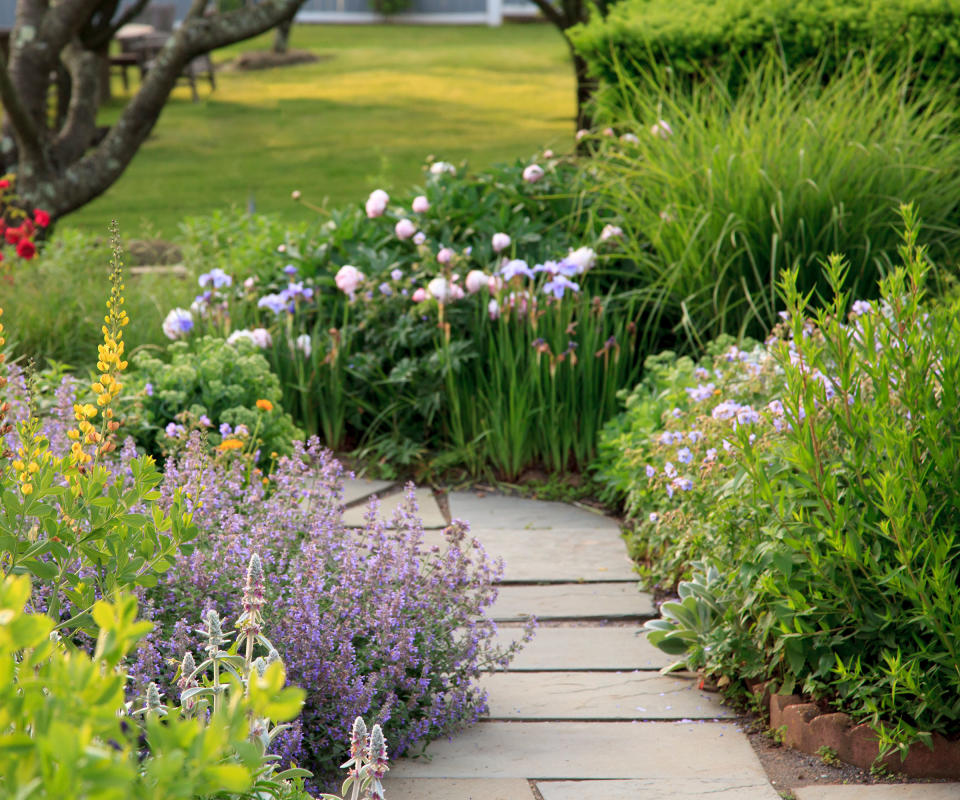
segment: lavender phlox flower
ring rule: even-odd
[[[858,316],[866,315],[871,313],[873,309],[872,305],[869,301],[857,300],[852,305],[852,313]]]
[[[288,264],[283,268],[283,272],[290,277],[294,276],[298,272],[298,268],[292,264]]]
[[[230,424],[226,423],[221,423],[219,427],[219,431],[220,435],[224,437],[228,436],[232,434],[232,428]]]
[[[673,478],[677,476],[677,471],[675,467],[671,461],[667,461],[664,466],[664,471],[665,475],[669,478]]]
[[[678,407],[674,407],[671,411],[671,415],[675,418],[681,418],[683,411]],[[612,343],[615,344],[615,340],[613,336],[608,341],[608,345]]]
[[[509,260],[501,269],[500,273],[504,280],[508,281],[519,275],[529,278],[533,278],[534,274],[528,265],[526,261],[519,259]]]
[[[234,430],[235,435],[240,436],[249,436],[249,430],[247,426],[243,424],[238,424]]]
[[[152,383],[147,382],[144,387],[144,392],[148,397],[152,397],[154,393],[154,388]]]
[[[212,427],[212,422],[209,417],[205,413],[198,418],[198,424],[203,427]]]
[[[724,451],[729,453],[732,449],[732,445],[727,439],[723,439],[721,443]]]
[[[715,461],[717,457],[717,448],[708,448],[705,454],[703,461],[704,465]]]
[[[738,424],[753,424],[759,421],[759,413],[749,405],[744,405],[737,409],[736,414],[736,420]]]
[[[392,280],[396,282],[400,281],[404,277],[404,273],[400,268],[396,268],[391,271],[390,275]]]
[[[649,517],[648,515],[649,522],[654,524],[658,522],[659,518],[659,514],[656,512],[650,512]]]
[[[647,464],[645,468],[645,473],[648,478],[653,478],[656,474],[656,470],[651,464]]]
[[[678,440],[682,441],[682,435],[676,433],[672,431],[665,431],[659,435],[659,443],[665,446],[669,446],[673,444]]]
[[[378,289],[382,295],[386,296],[390,296],[394,294],[392,287],[387,282],[383,282],[379,285]]]
[[[677,478],[671,483],[674,487],[683,491],[688,491],[692,490],[693,486],[692,480],[683,476],[682,478]]]
[[[737,413],[740,408],[740,404],[731,400],[725,400],[716,406],[711,413],[712,418],[716,420],[724,420],[733,418]]]
[[[683,447],[678,449],[676,456],[681,463],[686,464],[690,464],[693,458],[693,455],[690,449],[686,447]]]
[[[706,368],[699,366],[694,369],[694,376],[699,380],[703,380],[709,377],[710,373]]]
[[[185,426],[172,422],[165,427],[165,434],[168,438],[175,439],[182,437],[186,433]]]
[[[716,391],[716,385],[713,382],[705,384],[699,384],[695,387],[687,387],[686,391],[690,398],[695,402],[702,402],[712,397]]]
[[[692,430],[688,432],[687,437],[690,442],[695,444],[704,438],[703,433],[698,430]]]

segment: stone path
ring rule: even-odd
[[[471,533],[492,556],[505,558],[506,571],[492,615],[500,624],[499,639],[506,644],[520,635],[521,622],[532,614],[542,623],[535,636],[506,671],[485,675],[482,681],[490,696],[490,717],[450,740],[432,743],[427,758],[404,759],[392,766],[386,787],[389,800],[702,800],[778,800],[745,734],[729,719],[735,715],[713,695],[699,690],[692,676],[658,674],[670,660],[640,636],[641,622],[655,613],[651,596],[640,592],[615,521],[589,510],[564,504],[466,492],[448,494],[450,516],[471,522]],[[960,784],[889,786],[815,786],[796,790],[796,800],[960,800]],[[429,542],[441,542],[445,518],[430,492],[421,489],[418,496]],[[357,482],[348,486],[350,524],[362,524],[365,497],[388,488],[379,482]],[[402,496],[386,495],[381,512],[388,517]]]

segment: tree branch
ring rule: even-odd
[[[39,36],[52,53],[58,53],[77,32],[83,28],[102,0],[62,0],[51,10],[45,13],[40,24]]]
[[[547,19],[562,32],[566,30],[573,23],[568,23],[563,16],[549,0],[532,0]]]
[[[153,128],[183,68],[196,56],[235,42],[250,38],[271,29],[284,19],[293,15],[305,0],[265,0],[261,4],[210,17],[196,17],[185,20],[163,47],[147,74],[140,88],[101,143],[69,167],[42,190],[57,217],[70,212],[103,193],[124,171]],[[191,9],[207,6],[205,0],[195,0]]]
[[[22,103],[11,80],[6,63],[0,57],[0,100],[12,127],[20,149],[35,159],[42,160],[42,150],[41,135],[28,111]]]

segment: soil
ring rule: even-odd
[[[275,53],[271,51],[253,51],[244,53],[221,67],[220,69],[231,71],[242,71],[259,70],[291,66],[333,59],[331,55],[318,55],[312,52],[303,50],[289,50],[284,53]]]
[[[744,720],[743,728],[748,731],[748,737],[772,785],[785,800],[794,797],[793,790],[801,786],[824,784],[855,784],[859,785],[901,783],[934,783],[942,781],[915,779],[898,776],[879,777],[857,767],[843,762],[828,764],[817,756],[809,755],[776,743],[770,736],[760,731],[756,717]]]

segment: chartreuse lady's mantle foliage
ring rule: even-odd
[[[913,211],[905,207],[902,264],[881,282],[878,302],[854,301],[842,289],[847,267],[839,256],[831,259],[825,273],[835,299],[824,309],[808,316],[810,296],[798,292],[796,270],[787,271],[781,285],[786,317],[763,348],[728,351],[728,358],[677,373],[681,387],[640,390],[629,413],[639,422],[633,441],[630,424],[610,429],[609,447],[620,440],[622,457],[607,449],[604,469],[627,489],[636,542],[654,560],[651,568],[661,579],[675,579],[689,565],[700,562],[681,602],[657,627],[656,637],[674,653],[685,650],[688,666],[754,678],[775,678],[782,691],[800,690],[870,722],[881,732],[881,749],[960,733],[960,680],[956,633],[960,626],[960,543],[955,535],[960,522],[957,431],[960,427],[960,333],[958,300],[928,301],[924,287],[930,268]],[[654,427],[638,409],[655,410],[657,393],[688,395]],[[628,462],[634,465],[633,485],[624,484]]]

